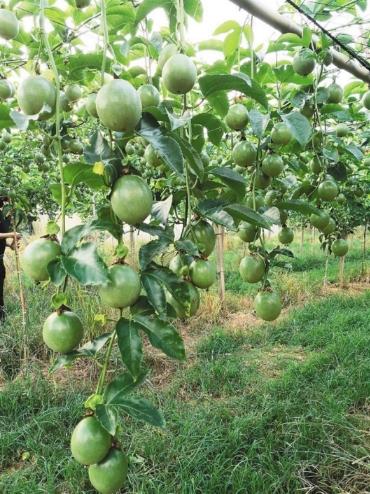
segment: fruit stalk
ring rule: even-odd
[[[104,359],[103,367],[102,367],[97,386],[96,390],[96,394],[99,395],[102,393],[103,388],[108,368],[110,358],[116,334],[115,330],[114,330],[111,336],[107,350]]]
[[[55,123],[55,133],[57,152],[59,171],[60,169],[61,191],[61,233],[63,238],[65,231],[66,190],[64,177],[63,160],[61,140],[61,124],[60,101],[60,85],[59,74],[45,28],[45,8],[47,5],[47,0],[40,0],[40,30],[52,70],[54,75],[56,91],[56,100]]]

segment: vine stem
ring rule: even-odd
[[[111,336],[107,350],[105,356],[104,361],[101,372],[99,378],[96,390],[96,394],[101,394],[104,384],[109,364],[109,362],[111,355],[116,335],[115,329]]]
[[[61,141],[61,123],[60,100],[60,93],[61,89],[58,70],[55,61],[45,28],[45,8],[47,5],[47,0],[40,0],[40,31],[43,39],[44,45],[47,51],[50,65],[54,75],[56,91],[56,100],[55,123],[55,133],[58,161],[58,165],[60,173],[61,187],[61,214],[62,222],[61,229],[62,237],[64,236],[66,224],[66,189],[64,177],[63,157]]]
[[[109,44],[109,37],[107,20],[105,0],[101,0],[100,7],[101,5],[101,24],[103,35],[103,54],[101,72],[101,85],[105,84],[104,83],[104,77],[106,65],[107,53],[108,48]]]

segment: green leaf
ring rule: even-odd
[[[184,0],[184,8],[186,13],[190,16],[194,18],[197,22],[201,22],[203,17],[203,9],[201,0]]]
[[[143,272],[141,276],[141,280],[144,288],[147,294],[147,298],[150,304],[153,308],[161,317],[166,318],[167,316],[167,308],[166,297],[162,281],[150,272]]]
[[[150,241],[150,242],[142,246],[139,252],[139,260],[142,271],[146,269],[156,257],[165,252],[172,241],[165,237],[164,239],[163,237],[158,239]]]
[[[138,24],[145,18],[154,10],[161,7],[163,8],[167,8],[167,9],[173,6],[173,0],[143,0],[137,9],[136,14],[136,24]]]
[[[239,29],[231,32],[227,35],[224,41],[224,45],[223,49],[225,57],[228,57],[234,54],[238,48],[240,44],[240,27]]]
[[[57,286],[61,286],[64,282],[67,273],[66,272],[62,264],[61,259],[55,259],[48,264],[47,269],[51,282]]]
[[[129,372],[125,372],[114,378],[105,389],[104,394],[105,404],[110,405],[116,403],[127,397],[127,395],[143,382],[146,376],[146,372],[141,372],[139,376],[135,380]]]
[[[177,174],[182,176],[184,171],[184,166],[183,157],[180,146],[173,138],[166,135],[163,130],[152,119],[151,121],[147,118],[142,118],[141,125],[137,133],[147,140],[169,168]]]
[[[152,345],[161,350],[168,356],[180,360],[185,360],[185,352],[183,340],[173,325],[160,319],[137,314],[134,316],[134,320],[139,324],[146,333]]]
[[[210,105],[218,115],[219,115],[223,118],[225,117],[227,113],[229,108],[229,104],[227,94],[225,91],[220,91],[209,95],[207,98]]]
[[[107,140],[105,139],[100,131],[97,131],[90,135],[89,140],[89,145],[84,147],[84,157],[87,162],[91,164],[102,161],[112,158],[112,152],[109,145]]]
[[[222,182],[239,195],[243,196],[245,194],[246,186],[246,182],[244,177],[232,169],[227,167],[219,167],[213,168],[208,172],[217,177],[219,177]]]
[[[105,284],[109,281],[108,270],[106,266],[98,254],[95,244],[87,242],[71,251],[68,256],[63,256],[61,261],[66,272],[80,283],[83,285],[100,285]]]
[[[307,143],[311,140],[312,134],[312,128],[307,118],[299,112],[295,111],[288,114],[282,114],[281,117],[284,122],[290,129],[294,137],[302,147],[305,147]]]
[[[68,59],[68,63],[69,75],[70,79],[75,81],[79,81],[83,80],[83,70],[91,70],[100,71],[102,66],[103,57],[103,53],[80,53],[75,54],[71,55]],[[106,72],[110,72],[111,62],[109,58],[106,61]]]
[[[305,215],[315,214],[319,214],[319,209],[314,206],[306,201],[301,200],[297,199],[293,199],[289,200],[283,201],[277,204],[277,207],[280,209],[295,211],[299,212]]]
[[[231,215],[234,219],[238,221],[242,220],[261,227],[266,229],[270,229],[271,223],[264,217],[260,214],[253,210],[241,204],[232,204],[224,207],[224,210]]]
[[[240,25],[234,20],[228,20],[230,21],[226,21],[216,28],[216,29],[213,34],[216,35],[225,33],[231,31],[237,30],[239,29],[240,31]]]
[[[165,425],[165,421],[163,416],[158,409],[153,406],[148,400],[142,398],[132,397],[127,397],[111,403],[115,406],[120,410],[125,412],[132,417],[138,420],[144,421],[151,425],[163,428]]]
[[[116,434],[117,426],[117,416],[115,408],[113,407],[102,404],[96,406],[95,412],[95,416],[100,423],[107,432],[113,436]]]
[[[202,182],[204,173],[204,168],[202,160],[198,152],[187,140],[183,139],[174,132],[170,134],[175,141],[179,144],[181,151],[184,157],[187,161],[193,174],[197,176]]]
[[[87,164],[81,163],[73,163],[65,166],[63,170],[64,175],[65,183],[72,185],[76,185],[82,183],[93,189],[97,189],[101,188],[105,186],[103,176],[97,174],[93,172],[93,166]]]
[[[166,225],[168,221],[169,214],[171,209],[173,200],[173,196],[171,195],[165,200],[154,203],[152,208],[151,215],[154,221],[159,221],[161,224]]]
[[[358,160],[362,160],[364,157],[364,155],[361,149],[354,144],[353,145],[352,143],[345,146],[344,147],[345,150]]]
[[[55,293],[52,297],[52,304],[53,308],[58,309],[63,305],[67,306],[67,297],[65,293],[64,292],[62,293]]]
[[[232,216],[223,209],[227,204],[222,200],[213,200],[207,199],[198,203],[198,209],[201,215],[202,216],[209,219],[213,222],[220,225],[224,226],[230,230],[236,230],[235,222]]]
[[[118,340],[118,344],[123,362],[126,366],[134,379],[138,378],[140,374],[141,364],[143,355],[142,346],[142,341],[139,332],[140,326],[135,323],[134,321],[121,318],[116,325],[116,331]]]
[[[196,125],[200,125],[206,128],[208,132],[208,138],[211,143],[217,146],[219,145],[221,141],[224,134],[224,126],[220,119],[210,113],[202,113],[197,115],[192,118],[192,123]]]
[[[211,75],[205,75],[199,79],[199,84],[204,97],[207,98],[211,95],[220,91],[226,90],[227,91],[238,91],[255,100],[267,109],[268,107],[268,103],[266,95],[264,91],[256,82],[252,80],[246,75],[242,73],[231,75],[227,74]]]
[[[270,115],[265,115],[261,113],[257,110],[253,109],[249,111],[249,117],[253,132],[254,135],[260,139],[262,138],[268,125],[270,119]]]

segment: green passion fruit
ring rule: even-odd
[[[55,352],[66,353],[70,352],[79,345],[83,337],[83,327],[81,322],[77,315],[70,311],[65,311],[61,313],[57,312],[52,313],[46,320],[43,327],[43,339],[46,345]]]
[[[174,55],[178,53],[177,45],[173,44],[169,44],[165,46],[164,46],[161,51],[159,55],[157,69],[156,71],[157,75],[161,75],[162,73],[163,68],[166,62]]]
[[[265,196],[265,204],[270,207],[274,206],[279,202],[281,198],[281,194],[279,191],[275,190],[271,190],[267,192]]]
[[[278,236],[278,238],[281,244],[287,245],[293,242],[294,237],[294,233],[293,230],[287,227],[283,227],[279,233]]]
[[[149,144],[146,148],[145,150],[144,157],[149,166],[153,167],[157,167],[163,164],[163,162],[161,158],[155,150],[151,144]]]
[[[262,165],[262,170],[264,174],[270,177],[276,177],[280,175],[284,168],[284,162],[282,158],[278,155],[277,154],[273,154],[268,156],[263,160]]]
[[[348,252],[349,248],[348,246],[348,242],[344,239],[336,239],[332,244],[331,249],[333,253],[336,257],[341,257],[345,256]]]
[[[14,39],[18,35],[19,31],[19,23],[17,18],[14,13],[8,10],[4,9],[0,9],[0,37],[6,40]]]
[[[154,85],[150,84],[146,84],[142,86],[138,89],[138,93],[141,100],[143,110],[149,107],[155,107],[159,105],[160,101],[160,94],[158,90]]]
[[[235,104],[230,107],[227,114],[225,118],[225,122],[231,130],[240,130],[244,129],[249,121],[249,117],[248,112],[245,106],[239,103],[240,104]]]
[[[287,125],[281,122],[275,125],[273,129],[271,134],[271,138],[273,143],[279,146],[288,145],[292,138],[292,134],[291,131],[287,126]]]
[[[271,184],[272,178],[264,173],[264,172],[260,169],[256,171],[255,180],[255,187],[259,189],[264,189],[268,188]]]
[[[126,455],[117,449],[112,448],[108,454],[102,462],[90,466],[88,470],[89,479],[94,488],[101,494],[114,494],[123,487],[127,477],[128,467],[128,459]]]
[[[249,256],[244,257],[240,262],[239,271],[241,278],[245,281],[249,283],[256,283],[260,281],[264,277],[265,271],[265,264],[264,259],[260,256]]]
[[[120,79],[116,79],[109,82],[102,87],[97,94],[96,99],[96,108],[100,121],[110,130],[122,132],[129,131],[133,131],[139,122],[142,114],[142,107],[140,98],[136,90],[129,82]]]
[[[260,233],[260,228],[247,222],[243,221],[239,224],[238,235],[239,237],[242,241],[247,242],[253,242],[259,237]]]
[[[108,454],[112,444],[112,437],[102,426],[94,416],[90,416],[83,419],[78,423],[73,432],[71,438],[71,451],[74,458],[80,463],[84,465],[90,465],[98,463],[104,459]]]
[[[198,259],[193,261],[190,266],[190,275],[192,283],[199,288],[203,289],[207,289],[215,283],[216,279],[216,269],[214,264],[207,260]]]
[[[9,98],[13,96],[14,94],[14,88],[13,84],[9,81],[5,79],[0,79],[0,100],[4,100]]]
[[[334,219],[330,218],[327,226],[321,230],[325,235],[329,235],[333,233],[336,229],[336,223]]]
[[[111,205],[114,212],[120,220],[125,222],[130,225],[134,226],[143,222],[151,212],[153,202],[152,193],[148,185],[142,178],[135,175],[128,175],[120,178],[115,182],[111,198]]]
[[[340,193],[337,197],[336,199],[338,203],[342,205],[346,204],[347,200],[344,194],[342,193]]]
[[[136,271],[127,265],[114,265],[109,268],[109,281],[107,284],[100,287],[99,292],[100,297],[104,305],[114,308],[125,308],[134,304],[139,297],[141,289],[140,278]]]
[[[343,89],[338,84],[334,83],[327,87],[327,95],[328,93],[327,102],[330,103],[337,104],[341,102],[343,98]]]
[[[318,197],[324,201],[330,202],[334,200],[338,195],[339,193],[339,189],[337,183],[332,180],[323,180],[325,181],[321,182],[318,188]]]
[[[192,90],[196,82],[197,72],[195,65],[189,57],[183,54],[175,54],[168,59],[163,68],[162,74],[164,86],[172,93],[177,94],[185,94]]]
[[[183,319],[188,318],[194,316],[197,312],[199,308],[200,304],[200,297],[198,289],[190,282],[186,282],[187,289],[188,293],[185,301],[185,296],[181,303],[174,298],[168,291],[166,295],[168,303],[173,307],[176,313],[177,317]]]
[[[193,225],[189,233],[189,236],[193,242],[197,245],[199,251],[203,256],[208,257],[213,251],[215,247],[216,239],[216,235],[212,226],[207,221],[201,220],[197,224]]]
[[[70,112],[72,109],[70,102],[66,96],[64,92],[60,92],[60,100],[59,98],[60,109],[64,112]]]
[[[337,136],[343,138],[341,137],[346,137],[350,132],[350,131],[349,127],[345,124],[338,124],[336,128],[336,134]]]
[[[246,201],[246,206],[252,209],[258,210],[259,209],[263,207],[264,207],[265,203],[264,197],[260,194],[255,194],[255,197],[252,196],[254,195],[249,195]]]
[[[306,76],[313,72],[315,65],[315,55],[312,50],[305,48],[307,49],[303,49],[298,53],[297,53],[293,60],[293,70],[298,74],[302,76]]]
[[[258,317],[265,321],[273,321],[277,319],[281,312],[282,308],[281,298],[277,292],[270,292],[264,291],[258,293],[255,300],[254,304],[256,313]]]
[[[370,110],[370,91],[367,91],[364,96],[362,101],[365,108],[369,110]]]
[[[317,214],[313,212],[310,216],[310,223],[315,227],[320,230],[322,230],[326,228],[329,223],[330,219],[330,218],[329,214],[325,211],[321,211]]]
[[[315,174],[317,174],[321,173],[324,169],[324,167],[322,161],[316,156],[315,156],[310,163],[310,165],[311,171]]]
[[[72,84],[65,87],[65,94],[69,102],[75,102],[79,100],[82,96],[82,92],[81,87],[77,84]]]
[[[185,254],[176,254],[171,260],[169,264],[169,269],[178,276],[180,277],[184,275],[184,273],[188,274],[189,268],[189,266],[193,260],[193,258],[192,257]]]
[[[54,87],[49,80],[42,76],[36,75],[38,76],[30,76],[23,80],[18,87],[17,96],[18,103],[23,113],[30,116],[39,114],[39,119],[45,119],[49,117],[55,112],[56,92]]]
[[[49,263],[57,258],[61,253],[60,245],[55,242],[44,238],[32,242],[24,250],[21,260],[22,266],[26,274],[36,281],[45,281],[49,279],[49,274],[47,270],[47,267]]]
[[[255,163],[257,156],[257,151],[253,144],[246,141],[243,141],[237,144],[236,144],[232,152],[232,157],[235,164],[241,167],[247,167],[252,165]]]
[[[85,101],[85,108],[88,114],[93,117],[98,119],[98,115],[96,105],[96,99],[97,95],[96,93],[92,93],[88,95]]]

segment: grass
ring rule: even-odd
[[[335,493],[364,493],[370,481],[370,473],[365,459],[369,452],[365,429],[369,427],[368,408],[370,364],[369,349],[370,292],[354,298],[335,296],[295,311],[278,325],[266,325],[247,331],[232,334],[225,328],[217,328],[198,343],[196,355],[188,364],[178,369],[170,382],[156,389],[148,382],[144,392],[152,400],[160,404],[167,419],[167,428],[163,431],[125,419],[121,434],[122,445],[130,452],[131,463],[128,492],[143,493],[295,493],[314,485],[316,492]],[[0,491],[5,494],[52,493],[80,494],[91,493],[84,470],[71,459],[68,447],[71,430],[80,415],[87,392],[72,379],[60,385],[34,369],[28,376],[21,376],[6,385],[0,396],[1,460]]]
[[[244,327],[242,322],[234,330],[226,323],[228,314],[210,314],[220,309],[213,293],[203,296],[204,315],[182,330],[190,348],[186,364],[174,364],[156,354],[147,357],[151,373],[141,392],[163,410],[168,425],[163,431],[124,417],[119,435],[122,446],[130,454],[130,470],[126,492],[141,494],[294,494],[299,492],[321,494],[365,494],[370,484],[369,458],[370,438],[370,362],[369,349],[370,291],[355,297],[339,295],[320,298],[323,273],[321,260],[317,263],[317,245],[310,245],[292,262],[292,273],[278,272],[272,282],[281,289],[286,306],[304,302],[276,324]],[[11,278],[7,303],[10,316],[0,335],[0,493],[8,494],[93,494],[85,470],[71,458],[69,447],[71,431],[83,413],[83,404],[96,385],[96,366],[80,361],[74,369],[64,369],[51,376],[47,373],[49,355],[42,344],[40,327],[50,311],[51,290],[28,284],[26,288],[29,307],[28,343],[32,359],[29,368],[22,367],[21,352],[23,341],[16,289]],[[242,283],[234,271],[242,251],[233,245],[226,253],[227,285],[231,293],[228,308],[234,313],[250,311],[247,299],[256,289]],[[71,284],[69,295],[74,308],[83,319],[88,338],[104,331],[94,319],[96,313],[104,312],[94,290],[81,290]],[[347,279],[356,278],[361,271],[360,250],[356,244],[346,263]],[[337,275],[337,262],[331,261],[328,279],[334,281]],[[114,353],[111,366],[117,371],[121,363]]]

